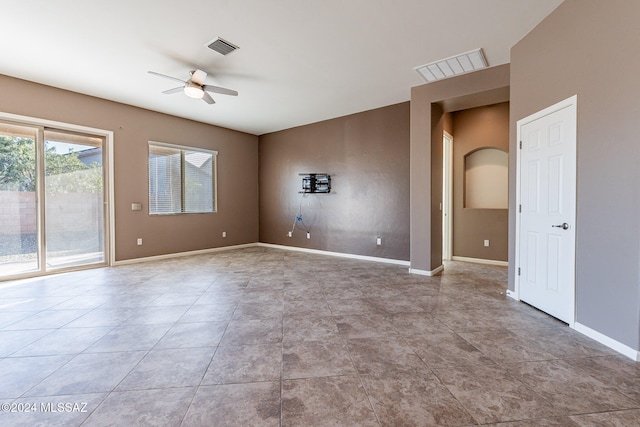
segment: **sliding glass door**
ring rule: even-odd
[[[0,274],[4,276],[17,275],[25,273],[36,272],[40,269],[39,250],[39,214],[37,204],[37,195],[38,183],[37,176],[36,151],[37,129],[0,122]]]
[[[106,263],[105,230],[105,154],[103,137],[41,127],[0,123],[0,277],[40,274],[56,270]]]
[[[104,229],[103,142],[102,138],[45,129],[44,133],[45,235],[47,269],[63,268],[105,261],[104,242]]]

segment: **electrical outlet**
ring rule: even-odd
[[[382,245],[382,241],[381,237],[377,237],[376,239],[376,243],[379,247],[380,246]]]
[[[142,238],[137,238],[137,245],[139,245],[139,246],[143,244]]]
[[[287,234],[290,239],[292,237],[292,233],[290,230]]]
[[[307,232],[307,239],[310,239],[310,232]]]
[[[227,237],[227,235],[226,231],[223,231],[222,233],[222,237],[225,238]]]
[[[484,247],[489,247],[490,245],[489,241],[490,240],[486,239],[484,241]]]

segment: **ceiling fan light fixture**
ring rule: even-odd
[[[191,82],[187,82],[184,87],[184,91],[185,95],[189,96],[189,97],[198,99],[202,98],[204,94],[204,90],[199,86],[198,85]]]

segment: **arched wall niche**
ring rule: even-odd
[[[492,146],[488,146],[472,150],[464,155],[464,208],[471,209],[508,209],[508,152]]]

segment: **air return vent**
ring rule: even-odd
[[[223,55],[226,55],[239,48],[238,47],[227,41],[219,37],[207,44],[209,48]]]
[[[457,55],[414,68],[427,82],[431,82],[479,70],[487,67],[488,65],[481,48],[476,50]]]

